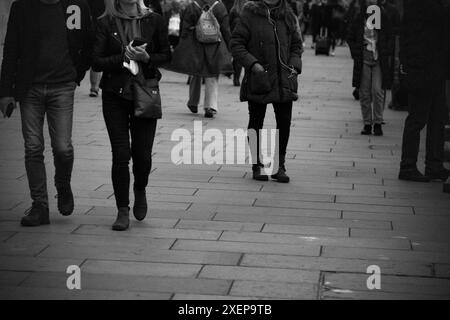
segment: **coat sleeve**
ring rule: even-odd
[[[351,21],[347,34],[347,40],[346,38],[350,50],[351,56],[354,60],[356,57],[357,37],[357,31],[359,19],[359,16]]]
[[[13,2],[10,10],[9,21],[8,19],[7,30],[4,44],[3,59],[1,68],[0,85],[0,97],[10,97],[14,96],[14,89],[19,53],[19,10],[17,2]]]
[[[157,14],[157,19],[156,23],[157,29],[155,33],[154,42],[156,40],[155,51],[149,53],[150,58],[149,67],[156,67],[160,66],[165,63],[170,61],[171,57],[171,53],[170,46],[168,39],[168,30],[165,26],[163,17]]]
[[[244,12],[241,17],[232,34],[232,37],[230,42],[230,46],[233,57],[235,59],[247,70],[250,70],[254,64],[258,62],[255,56],[250,53],[247,48],[250,40],[251,31],[249,25],[249,21],[248,17]]]
[[[81,66],[83,74],[82,76],[84,77],[84,73],[91,68],[92,62],[92,56],[94,40],[95,35],[94,34],[92,20],[92,15],[89,7],[86,2],[84,5],[84,13],[83,18],[84,16],[83,26],[84,30],[83,35],[83,44],[81,50],[81,60],[82,58]],[[79,79],[80,81],[83,79]]]
[[[221,33],[227,47],[229,47],[231,38],[230,23],[230,16],[228,13],[226,8],[223,3],[219,3],[217,7],[219,20],[220,28]]]
[[[121,70],[123,66],[124,56],[124,50],[123,48],[122,53],[118,54],[110,55],[108,52],[108,40],[109,34],[107,25],[106,20],[101,20],[98,24],[96,30],[96,39],[93,47],[92,60],[92,64],[94,71],[100,72],[105,71],[116,71]]]
[[[294,67],[298,73],[299,74],[301,74],[302,70],[302,63],[303,43],[299,26],[298,27],[295,32],[292,33],[290,47],[290,56],[288,64]]]

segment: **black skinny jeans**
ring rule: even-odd
[[[285,156],[290,134],[290,130],[292,114],[292,102],[288,102],[284,103],[274,103],[273,106],[275,114],[277,127],[279,135],[279,161],[280,167],[284,165]],[[259,139],[261,134],[259,130],[263,128],[267,105],[253,102],[248,102],[249,114],[249,120],[248,129],[252,129],[256,131],[257,135],[257,164],[261,166],[260,156],[260,143]]]
[[[113,186],[116,202],[118,208],[129,206],[129,191],[130,181],[129,162],[132,157],[133,163],[134,187],[138,190],[142,190],[146,188],[152,164],[152,150],[157,124],[157,119],[143,119],[135,118],[133,114],[133,102],[126,100],[111,92],[103,92],[102,96],[103,104],[103,113],[111,144],[113,161],[112,168],[112,178]]]

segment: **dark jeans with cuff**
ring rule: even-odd
[[[20,103],[21,119],[25,150],[25,165],[31,196],[34,203],[39,203],[48,207],[47,179],[44,161],[44,151],[45,147],[43,127],[46,115],[54,159],[55,173],[54,179],[57,190],[67,187],[70,183],[74,159],[74,152],[72,144],[72,136],[74,93],[76,86],[75,82],[58,84],[33,84]]]

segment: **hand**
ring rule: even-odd
[[[134,47],[132,47],[131,42],[126,48],[125,56],[130,60],[133,60],[139,62],[148,63],[150,59],[149,55],[146,51],[147,44],[144,44],[140,46]]]
[[[0,98],[0,109],[3,114],[3,115],[5,118],[10,116],[12,112],[8,115],[8,106],[12,103],[14,107],[13,111],[17,106],[17,104],[14,98],[12,97],[2,97],[4,98]]]
[[[252,68],[252,71],[255,73],[264,72],[266,71],[263,66],[259,63],[255,63]]]

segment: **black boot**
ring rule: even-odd
[[[146,191],[145,189],[141,190],[136,190],[138,189],[134,188],[135,201],[134,203],[133,212],[134,216],[138,221],[142,221],[146,217],[148,208],[147,204]]]
[[[74,210],[74,199],[71,187],[69,186],[62,187],[58,188],[57,193],[57,206],[59,211],[61,215],[66,216],[68,216],[72,214]]]
[[[399,175],[399,180],[411,181],[418,182],[430,182],[430,178],[424,175],[416,168],[413,168],[409,169],[401,169]]]
[[[279,162],[280,160],[278,172],[275,174],[271,175],[271,178],[275,180],[280,183],[289,183],[290,179],[289,176],[286,175],[285,162],[285,157],[284,155],[279,157]]]
[[[280,183],[289,183],[290,181],[289,175],[288,177],[286,174],[286,170],[284,165],[280,166],[277,173],[271,176],[271,178],[275,180]]]
[[[50,224],[49,215],[49,211],[48,207],[42,204],[38,203],[33,203],[32,207],[26,212],[26,216],[22,218],[21,223],[21,225],[27,227],[31,227]]]
[[[450,176],[450,170],[447,169],[443,167],[437,170],[432,170],[426,167],[425,174],[430,180],[435,180],[446,181]]]
[[[370,125],[365,125],[362,131],[361,132],[362,135],[371,135],[372,133],[372,126]]]
[[[118,215],[116,220],[112,226],[112,230],[117,231],[124,231],[128,229],[129,227],[129,208],[127,207],[123,207],[118,209]]]
[[[374,135],[377,136],[383,136],[382,125],[383,124],[375,124],[373,130],[374,128]]]
[[[253,173],[253,179],[259,181],[267,181],[269,180],[267,175],[261,173],[262,168],[263,170],[263,165],[259,164],[260,165],[253,165],[252,169]]]

